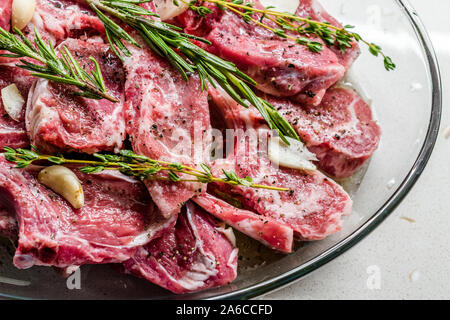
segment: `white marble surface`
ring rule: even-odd
[[[450,9],[450,0],[410,0],[427,27],[438,55],[443,81],[443,115],[440,134],[436,147],[428,166],[416,185],[397,210],[363,241],[344,254],[305,278],[285,288],[260,298],[267,299],[450,299],[450,134],[450,112],[446,105],[450,99],[450,26],[447,22]]]

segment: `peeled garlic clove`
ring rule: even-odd
[[[38,177],[38,181],[51,189],[56,193],[60,195],[64,198],[76,209],[81,208],[84,204],[84,194],[83,189],[81,183],[76,175],[71,170],[66,167],[58,165],[56,165],[45,168],[39,172]]]
[[[11,16],[12,26],[22,30],[31,20],[35,11],[36,5],[36,0],[13,0],[12,7],[12,14]]]
[[[156,8],[157,12],[160,17],[163,21],[169,20],[179,15],[188,9],[188,5],[182,1],[178,1],[178,5],[175,5],[173,0],[156,0],[154,1]]]
[[[313,171],[317,169],[315,165],[310,161],[317,161],[316,156],[308,150],[304,144],[300,141],[291,138],[287,138],[290,144],[291,145],[287,145],[280,137],[273,137],[269,139],[268,146],[268,155],[270,159],[273,163],[277,164],[283,167],[308,171]]]
[[[24,105],[25,101],[20,92],[15,84],[11,84],[1,90],[1,97],[4,108],[7,113],[13,120],[18,121],[20,120],[21,112]]]

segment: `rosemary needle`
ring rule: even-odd
[[[0,27],[0,50],[8,51],[9,53],[0,54],[0,56],[16,58],[28,57],[39,62],[40,64],[31,63],[25,60],[21,60],[22,64],[17,67],[31,71],[31,75],[49,80],[55,82],[77,87],[81,90],[73,93],[77,95],[92,99],[106,99],[113,102],[119,102],[116,98],[108,94],[100,67],[98,63],[94,58],[90,57],[95,66],[95,70],[90,73],[84,70],[66,47],[63,47],[60,53],[61,57],[58,57],[51,43],[45,43],[35,28],[35,46],[27,39],[19,29],[15,28],[14,30],[19,37],[16,36]]]
[[[163,181],[178,182],[194,182],[207,184],[212,182],[229,184],[235,186],[239,185],[246,187],[279,191],[290,191],[286,188],[255,184],[250,177],[241,178],[233,171],[227,171],[223,170],[224,177],[217,177],[213,175],[209,166],[203,163],[200,165],[200,169],[193,168],[179,163],[174,163],[156,160],[151,159],[145,156],[136,154],[130,150],[123,150],[118,154],[104,154],[98,153],[94,154],[92,160],[67,159],[62,155],[44,155],[37,152],[35,148],[29,149],[16,149],[5,147],[4,152],[5,159],[16,164],[16,168],[25,168],[37,161],[46,161],[52,164],[64,165],[63,164],[85,165],[78,170],[84,173],[89,174],[98,173],[107,170],[113,170],[118,171],[128,176],[132,176],[142,179],[151,179]],[[192,179],[184,179],[179,176],[180,174],[192,176]],[[167,176],[156,175],[161,172],[168,172]]]

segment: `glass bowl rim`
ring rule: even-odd
[[[432,44],[426,29],[419,16],[408,0],[394,0],[405,13],[409,19],[411,24],[422,47],[431,79],[432,95],[432,103],[430,120],[424,142],[417,158],[408,174],[391,197],[361,226],[345,238],[318,256],[295,268],[278,276],[229,293],[220,294],[206,299],[250,299],[282,288],[316,270],[339,256],[351,248],[368,235],[388,217],[398,206],[407,195],[423,172],[432,154],[439,132],[442,109],[442,87],[440,71],[438,61]]]

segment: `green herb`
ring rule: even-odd
[[[188,4],[190,9],[191,10],[195,12],[199,15],[203,17],[204,17],[207,15],[212,13],[212,10],[204,6],[198,6],[196,5],[197,1],[193,0]],[[176,4],[174,5],[178,6],[178,4]]]
[[[280,12],[273,10],[273,6],[266,9],[255,9],[253,3],[240,0],[225,1],[223,0],[204,0],[199,3],[209,2],[215,4],[223,10],[229,10],[241,16],[244,21],[248,23],[252,22],[271,31],[279,37],[293,40],[300,44],[308,47],[310,51],[317,53],[323,50],[322,43],[308,39],[306,36],[314,36],[319,38],[326,44],[330,46],[337,46],[344,54],[347,49],[352,47],[353,41],[361,42],[367,45],[370,53],[375,56],[382,56],[385,68],[388,71],[393,70],[397,67],[390,57],[384,54],[381,47],[362,38],[361,35],[350,30],[355,26],[348,25],[341,27],[337,27],[328,22],[316,21],[309,17],[303,18],[293,14]],[[189,3],[189,7],[196,12],[200,11],[201,6],[195,6],[196,1]],[[278,26],[278,28],[272,27],[264,23],[264,19],[270,20]],[[253,14],[261,14],[259,18],[254,17]],[[294,32],[298,33],[301,37],[293,36]],[[206,14],[206,10],[202,9],[202,15]]]
[[[130,150],[123,150],[118,154],[102,154],[98,153],[94,154],[92,160],[79,159],[68,159],[61,155],[46,155],[40,154],[34,147],[30,150],[26,149],[16,149],[5,147],[4,152],[5,159],[16,164],[16,168],[25,168],[38,161],[45,161],[53,165],[54,164],[62,165],[66,164],[85,165],[79,169],[82,173],[90,174],[99,173],[106,170],[113,170],[118,171],[127,176],[132,176],[142,179],[151,179],[160,181],[210,183],[212,182],[229,184],[235,186],[239,185],[246,187],[279,191],[288,191],[290,189],[263,185],[254,184],[250,177],[241,178],[233,171],[223,171],[225,177],[215,177],[211,172],[211,168],[202,162],[199,169],[194,168],[178,163],[173,163],[151,159],[145,156],[136,154]],[[192,177],[192,179],[182,179],[179,174],[187,175]],[[162,172],[168,172],[167,176],[156,175]]]
[[[167,59],[184,77],[187,82],[190,74],[197,71],[201,80],[202,90],[206,90],[208,82],[215,88],[219,85],[236,101],[244,107],[249,107],[249,103],[257,108],[271,129],[277,132],[283,140],[288,144],[286,136],[298,140],[299,138],[296,132],[292,127],[277,111],[272,105],[255,94],[250,85],[258,85],[255,81],[241,71],[232,63],[224,60],[202,49],[190,40],[195,39],[210,44],[208,40],[182,33],[180,28],[154,19],[149,19],[137,12],[146,11],[148,16],[152,13],[141,8],[137,4],[150,1],[112,0],[86,0],[104,24],[109,36],[111,46],[118,55],[130,56],[122,41],[139,46],[134,38],[109,17],[114,17],[138,31],[148,46],[162,57]],[[198,9],[204,14],[207,12],[202,9]]]
[[[108,94],[98,62],[94,58],[90,57],[95,66],[95,70],[89,73],[83,69],[66,47],[60,52],[61,58],[58,57],[51,43],[46,44],[36,30],[35,46],[25,37],[21,31],[15,28],[18,37],[0,27],[0,49],[10,52],[6,54],[0,54],[0,56],[16,58],[29,57],[41,63],[42,64],[35,64],[21,59],[22,64],[17,66],[30,71],[32,76],[34,76],[47,79],[51,81],[77,87],[81,90],[73,93],[77,95],[92,99],[106,99],[115,102],[119,102],[116,98]]]

